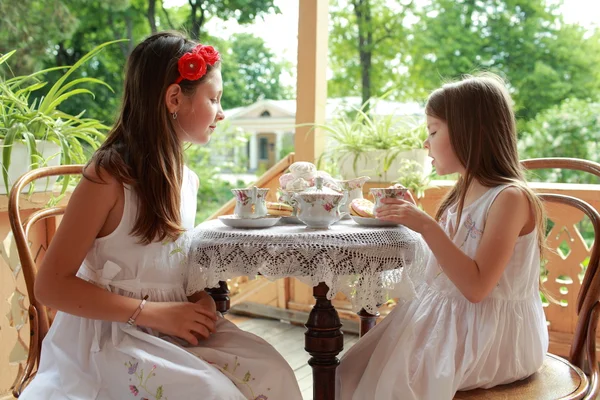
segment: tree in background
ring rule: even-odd
[[[219,174],[223,172],[236,173],[247,172],[247,158],[244,153],[238,150],[245,147],[249,139],[249,135],[230,125],[226,119],[216,127],[217,128],[213,134],[214,139],[205,146],[190,146],[186,149],[185,154],[189,166],[195,171],[199,178],[200,184],[197,196],[198,204],[196,218],[197,223],[206,219],[232,197],[231,189],[235,187],[244,186],[243,182],[236,182],[232,183],[219,178]],[[234,155],[237,151],[238,164],[233,163]],[[222,162],[213,162],[219,158]]]
[[[189,31],[190,35],[193,39],[200,39],[202,34],[201,29],[205,22],[211,17],[216,17],[224,20],[233,19],[237,20],[241,24],[246,24],[255,21],[256,18],[269,13],[278,13],[279,9],[274,6],[273,0],[188,0],[190,8],[190,27]]]
[[[430,0],[419,8],[407,0],[333,0],[331,8],[330,57],[333,76],[328,85],[329,93],[336,97],[362,94],[364,102],[369,96],[378,96],[392,88],[396,88],[388,98],[422,100],[433,90],[448,80],[459,78],[463,74],[489,69],[506,77],[515,100],[518,117],[524,121],[532,119],[540,112],[568,98],[594,98],[600,95],[600,32],[589,35],[581,26],[565,24],[558,12],[558,5],[545,0]]]
[[[5,54],[13,50],[17,50],[17,56],[11,60],[11,65],[14,75],[26,75],[42,67],[49,43],[56,43],[71,37],[77,26],[77,19],[63,0],[20,0],[18,1],[0,1],[0,35],[2,39],[0,43],[0,53]]]
[[[563,102],[544,111],[539,114],[525,126],[525,131],[520,142],[520,152],[523,158],[548,157],[573,157],[600,162],[600,103],[577,99],[568,99]],[[579,173],[567,170],[549,171],[534,171],[537,178],[546,182],[599,183],[596,177],[587,173]]]
[[[17,74],[30,73],[35,69],[71,65],[97,44],[126,37],[129,41],[106,49],[92,62],[86,65],[78,71],[79,76],[95,77],[109,84],[114,91],[101,87],[93,97],[64,102],[63,109],[67,112],[84,107],[88,114],[111,125],[116,116],[122,91],[125,61],[135,44],[155,30],[180,29],[197,37],[203,24],[210,18],[233,18],[242,23],[252,22],[256,17],[266,13],[279,11],[273,4],[273,0],[199,1],[190,0],[190,4],[166,10],[162,0],[24,0],[8,6],[5,1],[0,3],[0,10],[6,11],[1,17],[0,34],[10,39],[5,45],[20,48],[14,59],[21,62],[11,65]],[[224,108],[230,108],[249,104],[261,98],[279,99],[289,96],[289,89],[281,86],[278,75],[290,65],[277,59],[261,38],[245,34],[229,38],[212,38],[205,32],[202,40],[217,44],[224,55],[223,71],[225,86]],[[198,20],[191,21],[201,8],[203,15],[200,26]],[[59,72],[48,76],[51,83],[59,77]],[[11,51],[12,47],[0,48],[0,52]],[[47,20],[48,15],[55,17]]]
[[[90,49],[98,44],[112,40],[124,38],[130,40],[107,48],[97,56],[95,62],[90,62],[77,71],[78,76],[94,77],[102,80],[111,86],[112,91],[106,88],[101,88],[95,91],[95,97],[82,98],[64,102],[63,109],[67,112],[84,109],[88,110],[86,114],[101,120],[111,125],[116,117],[122,92],[124,73],[125,60],[137,42],[150,32],[144,14],[147,0],[63,0],[77,19],[77,26],[70,37],[53,43],[49,41],[46,52],[47,56],[44,60],[44,67],[62,66],[71,65]],[[61,73],[49,74],[50,81],[59,77]]]
[[[535,116],[539,112],[554,106],[569,98],[588,99],[600,99],[600,31],[598,30],[592,35],[588,36],[582,27],[575,25],[563,25],[553,40],[547,39],[548,49],[536,61],[531,73],[517,78],[519,87],[516,97],[517,104],[522,110],[521,115],[528,119]]]
[[[443,80],[457,78],[462,74],[484,69],[500,73],[506,77],[510,83],[519,117],[528,120],[540,112],[570,97],[585,98],[600,94],[599,66],[600,58],[600,43],[597,35],[586,37],[584,29],[578,26],[565,24],[559,14],[557,7],[544,0],[433,0],[418,13],[419,22],[414,25],[412,44],[412,62],[408,65],[414,96],[422,97],[441,84]]]
[[[290,69],[290,64],[282,60],[276,60],[276,56],[266,45],[263,39],[250,34],[243,33],[234,35],[229,41],[222,41],[215,39],[220,50],[223,54],[222,75],[223,75],[224,95],[222,99],[223,108],[227,109],[249,105],[261,99],[284,99],[293,97],[293,89],[282,85],[280,77],[284,69]]]
[[[334,74],[328,83],[328,92],[331,97],[361,95],[363,104],[373,96],[379,96],[393,87],[400,86],[402,71],[409,58],[408,49],[409,28],[406,23],[412,15],[413,1],[399,0],[332,0],[330,7],[331,24],[330,31],[330,47],[329,64]]]

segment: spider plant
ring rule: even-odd
[[[317,162],[319,167],[326,162],[335,163],[338,167],[347,162],[351,162],[353,171],[358,174],[357,165],[360,160],[368,161],[375,153],[379,163],[375,173],[382,177],[390,169],[400,153],[410,150],[422,148],[423,143],[427,136],[424,125],[419,123],[415,118],[407,116],[399,116],[394,114],[382,115],[375,115],[365,112],[367,102],[360,108],[354,108],[350,115],[341,113],[326,124],[309,124],[314,128],[322,129],[326,134],[328,141],[327,150],[321,154]],[[375,102],[380,99],[374,99],[370,102]],[[375,109],[371,104],[370,109]]]
[[[110,127],[95,119],[84,117],[85,109],[77,115],[71,115],[58,110],[61,103],[74,96],[87,95],[95,96],[91,90],[80,86],[87,84],[104,86],[112,91],[111,87],[103,81],[90,77],[86,77],[68,80],[70,76],[82,65],[94,57],[104,48],[119,41],[111,41],[98,46],[85,55],[72,66],[49,68],[27,75],[8,78],[4,75],[0,76],[0,139],[2,143],[2,174],[7,194],[10,186],[8,172],[15,143],[22,143],[27,147],[30,158],[30,168],[34,169],[46,165],[49,159],[44,159],[39,151],[40,141],[51,141],[60,147],[61,164],[85,163],[92,151],[98,148],[104,138],[105,133]],[[49,90],[46,95],[35,95],[49,83],[39,78],[49,72],[63,69],[64,73]],[[16,53],[12,51],[0,57],[0,68]],[[65,177],[62,187],[63,193],[69,185],[69,177]]]

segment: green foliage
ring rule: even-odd
[[[355,109],[355,115],[340,113],[326,124],[313,126],[317,128],[324,130],[330,143],[318,162],[319,166],[325,161],[339,165],[350,160],[355,171],[359,160],[365,157],[367,152],[379,150],[383,152],[383,171],[377,171],[378,174],[387,171],[400,152],[422,148],[423,143],[427,136],[426,129],[411,117],[401,117],[393,114],[385,115],[373,115],[363,112],[367,105],[365,102],[360,109]],[[371,99],[369,102],[371,110],[379,99]]]
[[[517,117],[527,120],[568,98],[598,98],[600,92],[600,30],[590,35],[583,27],[564,23],[555,3],[544,0],[434,0],[418,4],[416,8],[403,6],[409,2],[375,0],[369,1],[373,22],[367,27],[362,27],[353,12],[353,4],[365,2],[354,0],[336,0],[332,5],[332,26],[330,38],[330,54],[333,76],[328,85],[329,94],[336,97],[361,94],[360,64],[367,61],[359,56],[358,32],[361,28],[372,34],[374,43],[370,69],[372,92],[375,96],[391,87],[398,87],[390,99],[424,99],[431,91],[445,82],[476,71],[490,70],[506,77],[516,103]]]
[[[16,74],[27,75],[35,69],[71,65],[96,45],[116,39],[125,38],[129,40],[107,49],[75,72],[76,77],[95,77],[108,84],[115,92],[101,87],[94,89],[95,99],[82,97],[64,102],[62,108],[66,113],[77,114],[77,110],[87,109],[88,114],[108,124],[113,122],[117,116],[123,85],[125,60],[136,44],[151,33],[148,17],[148,0],[25,0],[17,2],[0,2],[0,33],[5,40],[0,45],[0,54],[19,48],[20,57],[12,66]],[[223,72],[225,85],[224,108],[230,108],[249,104],[261,98],[281,99],[290,97],[291,89],[282,87],[279,80],[282,71],[291,67],[286,63],[277,59],[260,38],[245,34],[236,35],[231,41],[211,37],[209,32],[201,36],[203,41],[223,44],[217,45],[224,54]],[[190,2],[205,11],[204,17],[194,23],[202,25],[211,18],[235,19],[242,24],[249,23],[266,14],[280,12],[271,0],[225,0],[213,1],[198,0]],[[160,1],[156,4],[154,19],[158,30],[177,29],[190,33],[194,30],[191,22],[192,4],[176,8],[165,9]],[[52,83],[60,78],[60,73],[48,72],[47,81]]]
[[[555,32],[554,37],[544,38],[545,50],[536,55],[534,64],[518,74],[509,72],[508,76],[516,89],[515,98],[519,115],[526,120],[531,119],[541,112],[569,98],[590,99],[600,99],[600,31],[596,31],[594,35],[587,37],[584,29],[580,26],[563,24],[560,29]]]
[[[62,150],[61,159],[62,164],[83,163],[88,159],[90,152],[96,149],[104,138],[104,134],[109,128],[95,119],[83,117],[85,110],[80,110],[74,115],[62,111],[57,108],[66,100],[83,95],[90,95],[93,99],[94,93],[80,86],[85,84],[109,86],[102,81],[91,77],[85,78],[69,79],[74,72],[106,47],[117,42],[108,42],[97,47],[85,55],[71,67],[48,69],[24,76],[8,77],[4,73],[0,79],[0,137],[3,141],[2,160],[4,181],[8,193],[8,170],[11,160],[13,143],[21,141],[26,144],[30,152],[32,169],[46,164],[37,148],[37,140],[47,140],[58,144]],[[66,70],[58,80],[50,87],[45,96],[40,96],[38,91],[47,86],[47,82],[42,81],[38,78],[56,69]],[[15,53],[14,51],[0,58],[0,67]],[[65,179],[63,189],[68,186],[68,179]]]
[[[12,50],[16,50],[19,56],[16,60],[12,60],[11,67],[15,75],[26,75],[31,73],[35,70],[41,68],[48,48],[48,43],[55,43],[69,38],[77,27],[78,21],[74,14],[67,6],[65,1],[57,0],[26,0],[12,1],[2,0],[0,4],[0,31],[2,39],[0,43],[0,54],[5,54]]]
[[[290,153],[295,151],[294,135],[287,134],[282,137],[281,147],[279,155],[279,159],[283,159],[284,158]]]
[[[115,46],[111,46],[101,53],[96,55],[94,59],[82,66],[74,73],[74,77],[94,77],[108,84],[113,90],[100,86],[94,90],[95,98],[87,97],[66,101],[63,106],[63,111],[75,114],[77,110],[86,109],[89,115],[111,126],[118,114],[122,92],[126,59],[136,44],[150,33],[146,16],[147,0],[129,0],[125,1],[115,0],[62,0],[69,8],[78,21],[75,31],[68,38],[48,43],[44,63],[44,67],[71,65],[98,44],[118,39],[128,39]],[[59,79],[61,75],[51,72],[48,76],[49,83]]]
[[[525,126],[525,131],[520,142],[522,158],[551,157],[575,157],[600,162],[600,149],[598,145],[600,138],[600,102],[592,102],[576,99],[568,99],[563,102],[539,114]],[[534,178],[549,182],[598,183],[598,179],[588,174],[562,170],[554,171],[535,171]]]
[[[416,96],[425,96],[430,90],[440,86],[444,79],[454,79],[463,74],[479,70],[491,70],[505,76],[510,83],[518,117],[528,120],[540,112],[569,97],[585,98],[600,94],[599,70],[597,66],[600,61],[599,41],[597,35],[586,39],[584,28],[563,23],[555,5],[551,5],[545,0],[519,1],[515,0],[486,0],[474,2],[463,0],[434,0],[418,14],[420,22],[415,25],[412,47],[413,61],[409,68],[414,92]]]
[[[197,5],[207,12],[208,16],[217,17],[223,20],[235,19],[239,24],[247,24],[252,22],[266,14],[274,13],[278,13],[279,9],[274,4],[274,0],[190,0],[190,2]]]
[[[260,99],[269,99],[278,100],[292,97],[292,89],[284,86],[280,83],[280,77],[284,70],[290,70],[289,64],[276,58],[275,54],[267,47],[263,39],[250,34],[234,34],[229,42],[217,39],[212,40],[223,54],[222,75],[223,75],[224,95],[222,101],[223,109],[229,109],[252,104]]]
[[[195,222],[199,223],[207,218],[234,196],[229,189],[245,185],[241,182],[231,183],[218,177],[221,172],[230,172],[234,173],[245,172],[245,160],[241,156],[239,164],[230,163],[216,163],[212,161],[217,157],[227,155],[231,156],[235,150],[246,145],[249,135],[231,126],[224,121],[218,125],[212,136],[221,136],[220,140],[215,140],[205,146],[191,146],[186,151],[187,162],[191,169],[195,171],[199,178],[200,182],[198,194],[198,209]]]
[[[399,0],[335,0],[330,2],[330,8],[329,63],[333,76],[328,81],[328,96],[333,97],[358,96],[362,94],[363,71],[361,67],[361,58],[359,50],[360,35],[367,39],[371,37],[371,42],[364,41],[362,49],[365,53],[371,52],[371,61],[367,69],[369,76],[370,93],[375,97],[380,96],[392,88],[402,88],[406,87],[408,77],[405,73],[405,67],[410,60],[409,48],[410,36],[410,27],[403,24],[411,14],[414,7],[411,2]],[[363,15],[360,21],[355,12],[356,7],[360,9],[370,8],[370,16]],[[399,89],[390,95],[391,100],[403,98],[404,89]]]
[[[424,175],[423,167],[421,164],[413,160],[403,159],[400,162],[400,167],[398,171],[399,179],[396,181],[407,188],[416,195],[417,199],[424,197],[425,190],[431,187],[430,184],[431,176]]]
[[[201,29],[207,20],[212,17],[216,17],[224,20],[235,19],[239,24],[244,24],[252,22],[257,18],[269,13],[279,13],[279,8],[274,5],[274,0],[188,0],[189,8],[189,18],[187,24],[190,37],[194,39],[200,39],[206,36],[205,32],[201,31]]]
[[[96,44],[124,37],[130,40],[107,49],[95,57],[93,61],[79,68],[74,74],[78,77],[95,77],[107,83],[115,92],[102,88],[95,89],[96,98],[80,98],[75,101],[67,100],[62,109],[71,114],[83,108],[96,118],[111,125],[118,114],[123,85],[125,60],[135,45],[151,33],[147,18],[147,0],[112,1],[89,0],[61,0],[76,20],[70,33],[54,40],[46,41],[44,50],[38,56],[38,63],[48,68],[55,66],[71,65]],[[223,107],[227,109],[250,104],[262,98],[281,99],[290,97],[291,89],[283,86],[279,78],[283,71],[291,69],[288,63],[278,60],[262,39],[248,34],[238,34],[227,40],[216,38],[206,34],[201,39],[216,46],[223,54],[222,70],[224,83]],[[190,33],[189,19],[190,5],[172,9],[156,8],[157,29],[179,29]],[[236,4],[211,3],[207,12],[225,15],[237,12],[235,7],[247,5],[258,9],[246,8],[239,17],[243,23],[251,17],[267,11],[277,11],[266,6],[237,1]],[[47,75],[50,83],[60,78],[60,74],[51,72]]]

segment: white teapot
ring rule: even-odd
[[[344,215],[339,209],[345,202],[348,196],[347,192],[341,193],[329,188],[323,186],[323,177],[315,177],[316,186],[299,193],[294,193],[292,197],[296,200],[298,209],[296,217],[310,228],[317,229],[328,229],[329,226],[340,220]]]

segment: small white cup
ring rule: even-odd
[[[258,188],[255,186],[251,188],[239,189],[230,189],[235,196],[236,202],[234,213],[235,216],[246,219],[251,218],[259,218],[267,216],[266,197],[269,189]]]
[[[391,188],[370,188],[370,194],[375,198],[374,207],[374,213],[376,214],[379,207],[385,204],[380,201],[385,198],[396,198],[403,199],[405,193],[409,190],[405,188],[396,187]]]

